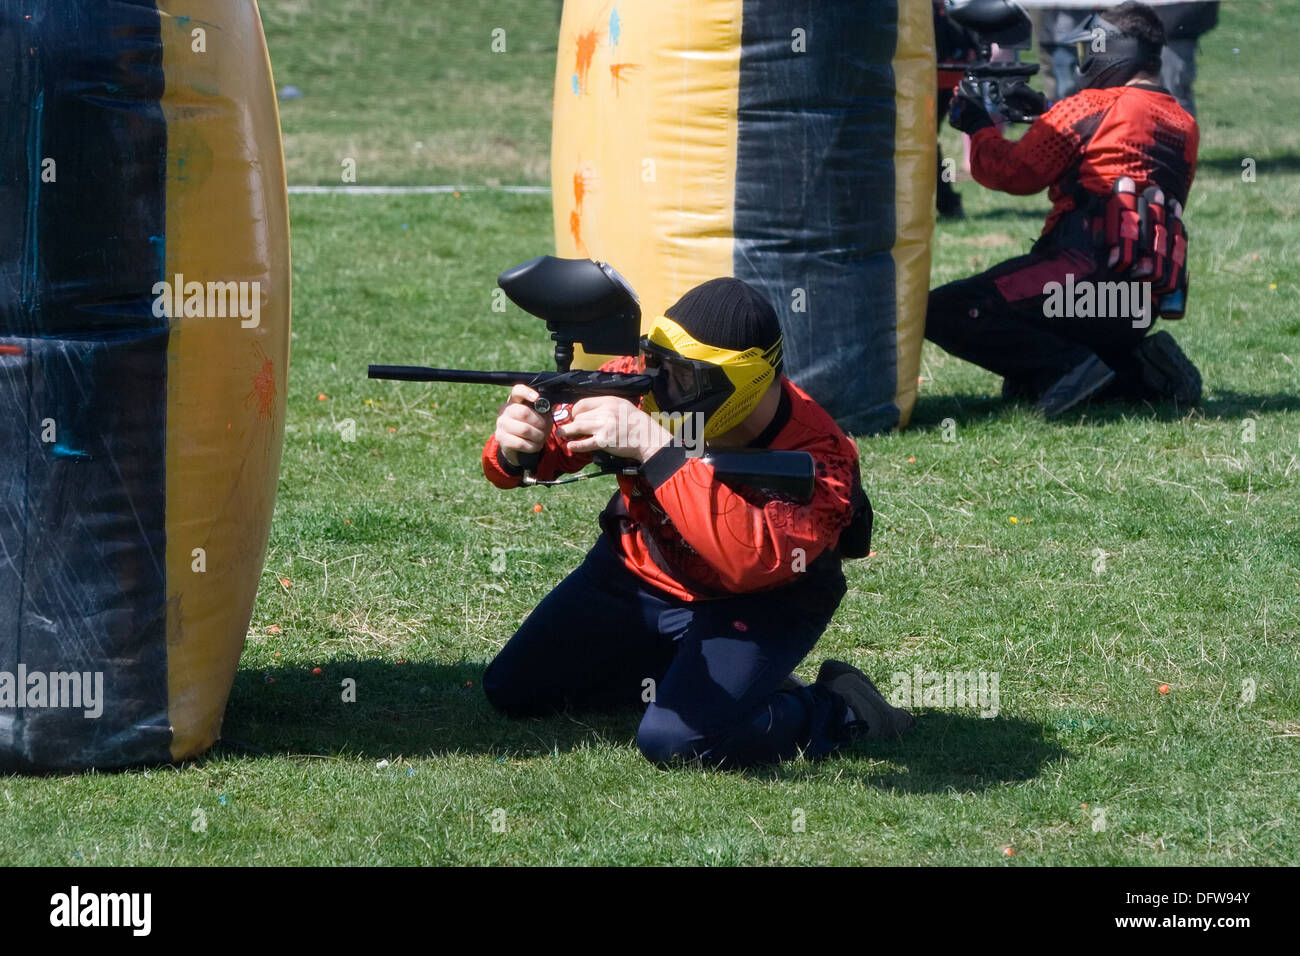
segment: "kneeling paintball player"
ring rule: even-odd
[[[619,488],[600,517],[601,535],[582,563],[541,602],[487,668],[482,684],[491,704],[509,716],[535,716],[570,708],[594,710],[645,707],[637,737],[641,752],[656,763],[681,758],[734,767],[830,752],[857,737],[893,737],[912,727],[912,716],[889,705],[865,676],[850,665],[828,659],[811,685],[791,674],[818,641],[846,591],[839,552],[844,541],[869,539],[871,510],[860,485],[857,449],[823,409],[781,373],[781,331],[773,308],[752,286],[734,278],[718,278],[691,289],[656,322],[640,343],[645,367],[658,370],[653,392],[638,405],[616,397],[583,398],[553,422],[530,407],[538,394],[523,384],[515,387],[483,452],[483,469],[491,483],[506,489],[521,482],[520,455],[542,454],[535,475],[543,480],[581,469],[598,450],[641,463],[636,476],[619,475]],[[722,483],[703,458],[692,455],[652,414],[697,416],[709,447],[806,451],[815,461],[815,492],[808,504]],[[605,364],[606,371],[636,371],[639,359],[630,355]]]
[[[1201,395],[1201,376],[1166,331],[1147,336],[1155,316],[1181,318],[1186,286],[1186,240],[1181,218],[1195,172],[1199,135],[1196,122],[1159,83],[1164,35],[1159,18],[1142,3],[1128,2],[1090,17],[1070,40],[1083,46],[1082,89],[1039,116],[1019,141],[1006,141],[968,81],[959,86],[950,111],[951,125],[971,135],[971,171],[980,185],[1025,196],[1048,187],[1052,208],[1032,252],[930,292],[925,336],[948,352],[1004,376],[1003,398],[1035,402],[1046,417],[1058,416],[1092,397],[1194,404]]]

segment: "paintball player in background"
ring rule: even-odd
[[[940,67],[937,73],[936,104],[940,122],[948,112],[956,83],[961,79],[961,73],[944,69],[943,64],[974,61],[978,53],[976,42],[969,33],[948,17],[943,0],[932,0],[932,11],[936,48],[936,57]],[[945,174],[941,143],[938,147],[938,170],[936,182],[936,212],[943,219],[961,219],[965,217],[960,195]]]
[[[857,737],[894,737],[912,726],[912,716],[888,704],[861,671],[841,662],[825,660],[813,685],[791,676],[825,629],[846,590],[840,555],[866,555],[871,509],[860,486],[857,448],[817,403],[781,374],[781,332],[775,312],[761,294],[741,280],[719,277],[689,291],[657,321],[641,343],[645,367],[658,370],[653,392],[639,405],[617,397],[585,398],[549,420],[530,407],[536,392],[516,385],[481,456],[486,478],[502,489],[521,483],[520,455],[543,453],[535,472],[541,480],[580,470],[597,450],[641,462],[638,475],[617,477],[619,487],[600,517],[601,534],[581,565],[545,597],[487,668],[483,689],[494,708],[513,717],[544,715],[568,708],[594,710],[645,707],[636,739],[643,755],[660,764],[680,757],[731,767],[828,753]],[[722,484],[704,459],[692,456],[649,412],[679,412],[702,420],[704,440],[715,447],[807,451],[815,460],[815,494],[808,504]],[[636,356],[606,362],[605,371],[637,371]]]
[[[1080,80],[1078,73],[1077,45],[1063,40],[1076,34],[1081,24],[1090,14],[1089,9],[1048,7],[1035,8],[1030,14],[1035,23],[1040,53],[1040,63],[1044,65],[1043,78],[1044,94],[1051,103],[1078,93]]]
[[[1173,3],[1157,7],[1156,11],[1165,29],[1166,44],[1162,54],[1162,82],[1190,115],[1196,115],[1193,87],[1196,74],[1196,55],[1200,36],[1217,27],[1219,2],[1200,2]]]
[[[1134,401],[1173,400],[1190,406],[1201,397],[1201,376],[1166,331],[1148,335],[1154,315],[1148,311],[1144,322],[1129,314],[1083,317],[1049,307],[1049,286],[1095,287],[1127,279],[1128,273],[1111,270],[1107,252],[1098,245],[1098,233],[1121,177],[1131,178],[1139,195],[1152,185],[1163,191],[1166,207],[1185,206],[1195,171],[1199,136],[1195,121],[1159,83],[1164,30],[1149,6],[1128,1],[1086,20],[1076,38],[1086,46],[1079,93],[1058,102],[1035,120],[1019,141],[1004,140],[977,96],[960,86],[949,113],[952,125],[972,136],[972,174],[985,187],[1026,196],[1048,187],[1052,206],[1039,239],[1028,254],[1003,262],[978,275],[933,289],[928,300],[926,337],[946,351],[1004,376],[1003,398],[1033,401],[1046,417],[1058,416],[1092,397]]]

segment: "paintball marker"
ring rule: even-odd
[[[652,390],[656,369],[634,374],[572,369],[575,344],[592,354],[635,355],[639,349],[641,311],[636,295],[624,278],[609,265],[587,259],[564,259],[544,255],[503,272],[497,280],[500,287],[519,308],[545,321],[554,343],[555,371],[479,371],[411,366],[369,365],[369,379],[500,385],[526,384],[540,394],[533,407],[545,416],[556,406],[600,395],[620,397],[635,402]],[[812,499],[815,463],[807,452],[708,449],[703,459],[723,482],[786,496],[805,502]],[[598,451],[593,457],[598,470],[551,481],[538,480],[533,474],[540,464],[541,452],[518,456],[526,485],[555,485],[605,474],[636,475],[641,464]]]
[[[970,35],[977,50],[975,59],[962,62],[939,62],[938,69],[942,72],[959,71],[963,73],[962,87],[978,92],[979,98],[990,115],[999,114],[1014,122],[1030,122],[1045,109],[1046,101],[1026,85],[1026,79],[1038,73],[1039,65],[1019,62],[1017,51],[1031,47],[1032,23],[1022,8],[1006,0],[945,0],[944,6],[947,18]],[[1013,60],[999,61],[993,60],[992,45],[1012,52]]]

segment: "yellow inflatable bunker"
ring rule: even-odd
[[[104,0],[91,3],[0,2],[0,90],[5,96],[0,143],[0,514],[0,764],[25,768],[107,767],[181,759],[200,753],[216,740],[252,611],[272,515],[283,435],[290,317],[290,279],[287,199],[274,84],[255,0]]]
[[[763,289],[783,319],[787,371],[852,432],[869,433],[904,425],[914,404],[928,284],[935,172],[934,46],[930,4],[916,0],[663,0],[653,3],[566,0],[562,21],[555,91],[552,167],[557,253],[607,260],[628,278],[641,297],[647,323],[694,284],[714,276],[735,275]]]

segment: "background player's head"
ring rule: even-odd
[[[1096,89],[1124,85],[1135,79],[1159,81],[1161,66],[1161,52],[1166,40],[1164,27],[1156,13],[1148,6],[1135,0],[1130,0],[1116,7],[1094,14],[1086,19],[1075,33],[1064,39],[1066,43],[1078,43],[1080,50],[1080,87]]]
[[[782,368],[782,333],[774,308],[758,290],[741,280],[728,277],[709,280],[688,291],[656,321],[641,343],[648,367],[661,369],[645,407],[649,411],[704,415],[704,439],[712,439],[741,423],[753,412],[768,389],[778,382]]]

